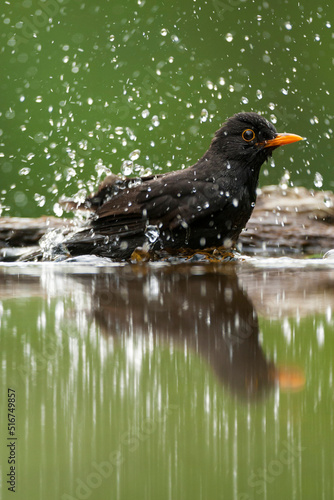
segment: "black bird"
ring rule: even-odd
[[[232,247],[251,216],[256,200],[256,190],[261,166],[278,146],[302,140],[300,136],[293,134],[278,134],[272,123],[256,113],[239,113],[228,119],[216,133],[208,150],[194,165],[184,169],[164,174],[138,178],[124,178],[114,175],[108,176],[100,186],[98,192],[87,199],[81,206],[71,202],[63,202],[70,208],[85,208],[95,213],[86,226],[64,241],[65,251],[73,256],[84,254],[93,254],[118,259],[128,259],[138,246],[153,250],[189,248],[194,249],[202,249],[206,247]]]

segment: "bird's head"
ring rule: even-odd
[[[223,155],[225,160],[231,163],[240,162],[246,166],[251,165],[252,168],[260,168],[264,161],[268,159],[271,155],[273,150],[282,145],[302,140],[302,137],[294,134],[278,133],[274,125],[262,116],[253,112],[242,112],[235,115],[227,120],[223,125],[216,133],[212,141],[210,149],[214,152]]]

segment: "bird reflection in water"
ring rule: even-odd
[[[194,266],[189,273],[189,266],[153,269],[148,266],[127,266],[114,273],[92,275],[83,275],[76,277],[84,286],[89,288],[92,295],[92,315],[105,335],[111,335],[116,339],[122,336],[151,335],[155,344],[164,342],[177,348],[193,351],[209,364],[220,381],[225,386],[235,395],[250,400],[255,400],[265,397],[278,385],[284,388],[300,388],[304,377],[290,369],[278,370],[264,353],[259,338],[259,326],[256,312],[250,299],[240,286],[233,265],[216,268],[212,266]]]

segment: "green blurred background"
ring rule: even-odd
[[[332,23],[334,7],[329,1],[279,2],[232,0],[137,1],[99,0],[93,3],[76,0],[10,0],[1,4],[1,63],[0,164],[1,180],[0,211],[2,215],[27,216],[61,213],[57,200],[61,194],[71,195],[94,188],[106,171],[140,174],[149,170],[163,172],[194,163],[207,148],[214,132],[228,116],[242,110],[259,111],[275,123],[279,131],[289,131],[307,137],[307,141],[275,152],[275,165],[264,166],[260,184],[278,183],[286,170],[290,173],[290,185],[304,185],[309,188],[333,189],[334,183],[329,172],[332,164],[333,110],[332,94],[334,45]]]

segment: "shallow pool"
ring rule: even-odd
[[[10,471],[8,442],[14,445],[16,499],[30,499],[190,499],[327,499],[334,498],[334,421],[333,417],[334,301],[334,260],[249,259],[234,264],[182,264],[106,265],[104,261],[71,263],[9,264],[0,266],[1,404],[1,498],[9,498],[7,475]],[[8,412],[8,388],[15,392],[15,411]],[[15,415],[15,432],[11,436],[6,422]]]

